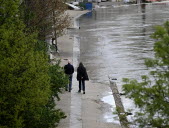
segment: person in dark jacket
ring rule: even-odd
[[[81,61],[79,64],[79,67],[77,69],[77,79],[79,82],[79,91],[78,91],[80,94],[81,90],[81,85],[82,83],[83,94],[85,94],[85,80],[89,80],[86,70],[86,69]]]
[[[74,69],[73,64],[72,66],[70,62],[68,59],[68,64],[64,66],[64,70],[65,74],[67,74],[69,78],[69,83],[67,87],[66,85],[66,92],[69,87],[69,92],[71,92],[72,86],[72,79],[74,71]]]

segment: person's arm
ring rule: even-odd
[[[88,75],[85,67],[85,73],[84,71],[85,77],[84,75],[85,79],[85,80],[89,80]]]

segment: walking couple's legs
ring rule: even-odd
[[[71,92],[72,86],[72,79],[73,75],[69,75],[69,92]]]
[[[72,86],[72,79],[73,75],[68,75],[69,79],[69,84],[67,85],[66,86],[65,90],[71,92]]]
[[[79,80],[79,91],[77,92],[81,92],[81,84],[82,86],[83,92],[85,95],[85,81],[83,80]]]

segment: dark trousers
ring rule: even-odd
[[[79,80],[79,91],[81,91],[81,85],[83,90],[85,93],[85,80]]]
[[[72,79],[73,75],[71,74],[72,75],[68,75],[69,79],[69,83],[70,84],[66,85],[66,91],[68,89],[70,92],[72,88]]]

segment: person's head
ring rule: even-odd
[[[71,64],[71,62],[72,61],[68,60],[68,64]]]
[[[81,61],[79,64],[79,67],[84,67],[83,63]]]

